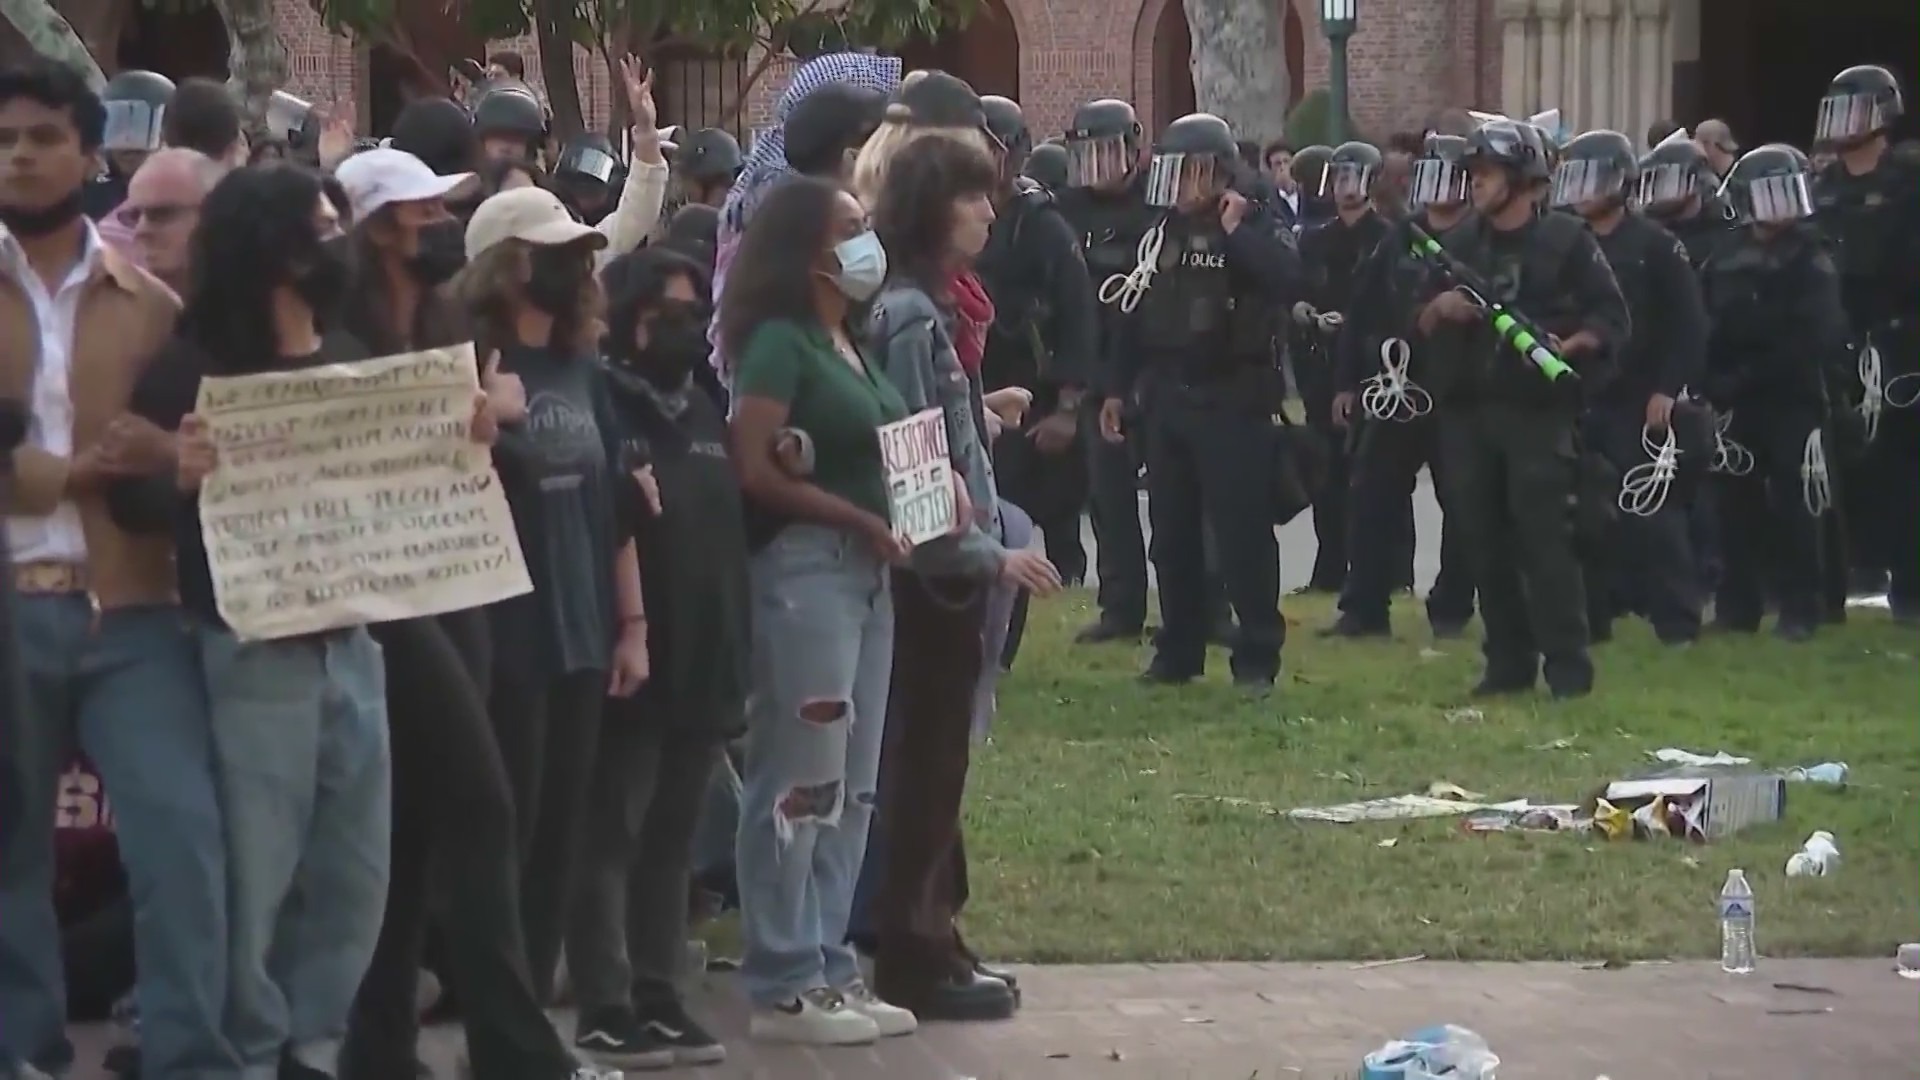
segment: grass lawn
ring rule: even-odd
[[[1714,902],[1728,867],[1744,867],[1758,894],[1758,938],[1763,954],[1888,955],[1920,931],[1920,633],[1891,626],[1884,612],[1855,611],[1849,624],[1796,647],[1761,638],[1711,638],[1689,651],[1662,650],[1642,623],[1622,620],[1616,641],[1597,649],[1598,691],[1586,701],[1559,705],[1544,697],[1475,704],[1479,714],[1456,714],[1479,670],[1477,639],[1432,643],[1415,604],[1401,604],[1393,643],[1325,642],[1314,634],[1331,616],[1327,600],[1291,598],[1287,673],[1272,700],[1253,704],[1231,690],[1218,651],[1206,682],[1179,690],[1143,689],[1133,681],[1146,650],[1071,645],[1071,632],[1090,618],[1090,596],[1081,591],[1036,606],[1017,669],[1004,684],[992,745],[977,750],[968,805],[973,885],[967,932],[986,956],[1044,962],[1385,958],[1421,954],[1436,959],[1631,959],[1718,955]],[[1654,767],[1646,752],[1665,746],[1734,753],[1776,767],[1845,760],[1853,771],[1847,791],[1793,784],[1784,821],[1708,847],[1674,841],[1606,843],[1573,835],[1463,834],[1456,820],[1348,825],[1297,823],[1250,808],[1176,795],[1229,796],[1285,808],[1415,792],[1441,780],[1496,798],[1575,803],[1607,780]],[[1783,864],[1813,829],[1833,831],[1845,860],[1836,877],[1787,880]],[[1535,749],[1568,738],[1571,749]]]

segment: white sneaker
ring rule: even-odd
[[[839,990],[848,1008],[865,1016],[875,1023],[882,1037],[893,1037],[909,1035],[917,1032],[917,1018],[913,1012],[886,1002],[878,997],[861,981],[855,981]]]
[[[817,988],[808,991],[787,1005],[755,1008],[750,1021],[750,1036],[759,1041],[821,1046],[849,1046],[873,1044],[881,1035],[879,1025],[866,1015],[851,1008],[838,992],[825,988]]]

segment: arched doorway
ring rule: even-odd
[[[155,71],[177,81],[190,77],[204,77],[224,81],[227,77],[228,35],[220,14],[212,3],[172,5],[133,4],[125,19],[114,59],[118,70],[139,69]]]
[[[1920,7],[1911,0],[1833,0],[1817,7],[1793,0],[1700,0],[1701,27],[1712,29],[1701,36],[1698,99],[1679,119],[1691,124],[1707,118],[1727,119],[1743,147],[1778,141],[1806,147],[1812,136],[1818,101],[1833,74],[1855,64],[1881,64],[1898,74],[1911,108],[1920,74]],[[1915,117],[1910,113],[1904,124],[1911,129]]]
[[[1016,25],[1005,0],[982,0],[965,27],[932,40],[917,38],[904,45],[899,51],[905,70],[934,69],[945,71],[964,79],[983,95],[999,95],[1019,101],[1021,45]]]
[[[1191,33],[1181,0],[1164,0],[1155,25],[1152,44],[1153,74],[1152,120],[1148,134],[1149,140],[1174,120],[1197,110],[1196,94],[1191,71]]]

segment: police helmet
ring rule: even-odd
[[[1624,134],[1610,130],[1596,130],[1581,134],[1568,142],[1562,151],[1553,176],[1552,201],[1554,206],[1574,207],[1597,200],[1624,202],[1629,195],[1636,192],[1639,178],[1639,165],[1631,140]]]
[[[684,176],[699,183],[730,183],[739,176],[744,164],[742,150],[734,136],[725,130],[716,128],[703,128],[682,138],[673,162]]]
[[[1033,140],[1020,105],[1008,97],[996,95],[983,95],[980,99],[985,118],[985,130],[1005,149],[1005,169],[1012,174],[1020,174],[1033,148]]]
[[[474,127],[478,136],[512,136],[532,140],[542,138],[547,132],[547,112],[526,84],[507,80],[490,83],[472,105]]]
[[[1461,161],[1470,168],[1476,162],[1499,165],[1520,181],[1544,181],[1550,178],[1545,151],[1537,128],[1529,123],[1500,118],[1482,124],[1466,137],[1466,148]]]
[[[624,179],[625,167],[618,153],[606,136],[596,132],[589,132],[575,137],[564,144],[553,170],[556,179],[568,182],[596,182],[612,187],[618,179]]]
[[[1330,155],[1327,168],[1323,172],[1323,183],[1317,194],[1339,198],[1356,197],[1365,198],[1370,195],[1373,182],[1382,165],[1383,156],[1378,148],[1362,141],[1349,141],[1335,148]]]
[[[109,151],[150,151],[160,148],[164,114],[174,95],[175,83],[165,76],[148,70],[122,71],[107,82],[100,93],[106,116],[102,148]]]
[[[1239,157],[1239,150],[1230,126],[1222,119],[1209,113],[1192,113],[1171,122],[1155,142],[1147,182],[1146,200],[1151,206],[1170,207],[1177,205],[1183,196],[1224,189],[1234,173]]]
[[[1122,100],[1107,98],[1089,102],[1077,108],[1065,133],[1069,165],[1069,183],[1075,187],[1092,187],[1128,177],[1135,168],[1143,130],[1133,106]]]
[[[1815,143],[1844,143],[1869,137],[1888,130],[1903,113],[1903,100],[1898,79],[1888,68],[1874,65],[1860,65],[1845,69],[1834,77],[1820,103],[1816,121]]]
[[[1425,137],[1421,156],[1414,162],[1409,182],[1408,205],[1416,209],[1430,205],[1457,206],[1469,198],[1469,177],[1462,163],[1467,147],[1467,139],[1462,136],[1433,133]]]
[[[1790,145],[1775,143],[1761,146],[1741,156],[1730,171],[1722,188],[1743,223],[1778,224],[1801,220],[1812,215],[1813,207],[1809,188],[1810,164],[1805,154]]]
[[[1068,186],[1070,170],[1068,150],[1063,144],[1047,142],[1033,148],[1026,161],[1022,175],[1033,180],[1048,191],[1057,192]]]
[[[1636,206],[1658,215],[1676,211],[1690,198],[1707,193],[1711,188],[1704,183],[1710,172],[1709,165],[1704,153],[1684,129],[1677,129],[1641,157],[1638,162],[1639,180],[1633,202]]]
[[[1290,174],[1301,192],[1317,195],[1322,189],[1333,150],[1330,146],[1315,144],[1303,148],[1295,153],[1290,164]]]

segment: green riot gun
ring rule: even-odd
[[[1411,235],[1411,253],[1430,264],[1444,277],[1450,287],[1463,293],[1485,313],[1489,323],[1501,341],[1531,363],[1553,383],[1567,379],[1578,380],[1578,373],[1559,356],[1548,343],[1550,336],[1525,316],[1502,303],[1491,299],[1491,288],[1480,276],[1444,248],[1435,237],[1410,218],[1403,222]]]

